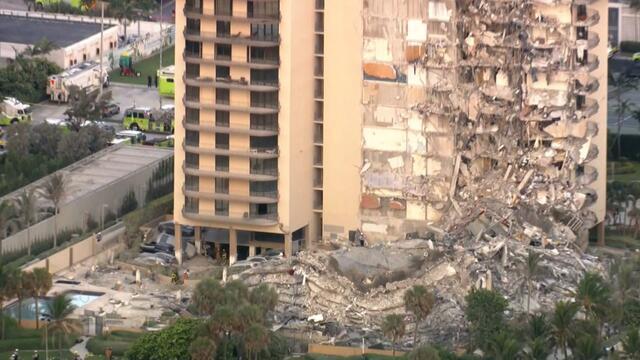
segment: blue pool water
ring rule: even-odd
[[[71,298],[71,302],[76,308],[80,308],[88,304],[103,295],[102,293],[101,293],[70,291],[65,294]],[[26,320],[35,320],[35,298],[29,298],[22,301],[22,318]],[[18,303],[14,302],[4,309],[5,314],[14,318],[18,319]],[[47,313],[47,305],[50,300],[47,298],[42,299],[38,299],[39,310],[40,314]]]

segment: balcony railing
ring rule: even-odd
[[[226,216],[215,215],[208,213],[202,213],[197,210],[184,208],[183,211],[183,217],[200,221],[206,221],[237,224],[243,224],[257,226],[273,226],[278,224],[278,213],[266,214],[255,214],[247,212],[243,213],[231,212]]]
[[[256,46],[277,46],[280,42],[280,36],[275,34],[274,35],[256,34],[247,35],[242,33],[230,34],[210,32],[201,32],[203,31],[185,29],[185,36],[188,40],[201,41],[212,41],[222,43],[234,44],[235,43]]]

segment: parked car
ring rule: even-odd
[[[175,236],[175,225],[173,221],[165,221],[167,222],[162,222],[158,225],[157,229],[159,233],[165,233],[170,235]],[[195,231],[194,227],[182,225],[181,230],[183,239],[186,238],[195,238]]]
[[[102,117],[111,117],[119,114],[121,110],[120,111],[120,107],[116,104],[111,103],[104,106],[102,110]]]

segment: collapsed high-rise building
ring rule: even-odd
[[[524,222],[524,213],[533,212],[568,228],[584,241],[588,230],[604,219],[606,139],[606,40],[598,35],[606,33],[606,20],[599,16],[607,7],[607,1],[533,0],[455,0],[439,1],[414,0],[372,0],[351,2],[325,1],[325,129],[342,129],[326,132],[324,165],[324,231],[327,238],[344,236],[347,229],[359,228],[370,243],[454,232],[483,214],[495,221],[533,231],[543,226]],[[340,146],[340,155],[332,160],[333,146]],[[337,184],[342,188],[337,195],[330,192]],[[345,66],[353,67],[351,74],[343,70]],[[328,138],[339,137],[329,145]],[[362,74],[354,74],[362,66]]]
[[[283,249],[287,255],[321,241],[384,243],[410,238],[451,237],[477,219],[488,224],[499,223],[511,234],[555,234],[535,237],[542,243],[560,234],[586,239],[587,230],[602,222],[605,213],[606,93],[606,35],[606,0],[179,0],[176,5],[176,136],[175,222],[195,226],[197,247],[208,241],[229,254],[232,261],[271,248]]]

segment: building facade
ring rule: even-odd
[[[441,230],[433,224],[446,227],[467,222],[479,211],[512,216],[507,210],[516,207],[533,208],[540,214],[558,213],[553,216],[584,239],[588,230],[604,220],[606,176],[607,0],[580,1],[470,1],[384,0],[354,1],[324,0],[324,77],[323,238],[328,239],[354,239],[360,230],[370,243],[392,241]]]
[[[629,7],[628,1],[622,0],[610,0],[608,8],[608,37],[609,43],[613,46],[618,46],[621,41],[640,41],[640,12]]]
[[[581,235],[604,218],[606,142],[606,0],[517,1],[339,0],[220,0],[199,2],[184,0],[177,2],[177,57],[185,60],[176,64],[176,96],[184,104],[176,109],[176,161],[175,217],[178,223],[200,227],[207,241],[229,248],[231,260],[239,253],[254,254],[258,248],[283,248],[287,254],[321,240],[348,241],[364,236],[369,243],[395,241],[437,229],[436,224],[461,221],[476,208],[499,212],[516,203],[544,211],[554,208],[573,214],[562,222]]]
[[[228,254],[230,261],[268,249],[282,249],[287,256],[306,243],[313,230],[313,166],[314,27],[309,23],[314,16],[314,4],[310,1],[286,0],[179,0],[176,4],[176,57],[184,61],[176,61],[176,138],[175,223],[197,227],[197,248],[204,242],[212,244],[215,252]]]

